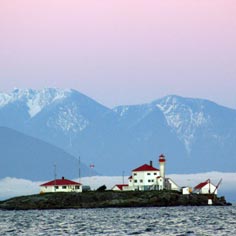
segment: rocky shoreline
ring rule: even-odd
[[[75,193],[53,193],[41,194],[17,197],[6,200],[0,202],[0,210],[33,210],[40,209],[38,210],[49,209],[63,209],[96,208],[121,207],[153,207],[176,206],[204,206],[208,205],[208,196],[195,194],[185,195],[175,191],[134,191],[126,192],[104,191],[105,192],[87,191],[89,192]],[[227,203],[224,197],[213,197],[213,205],[223,206],[232,205],[229,203]]]

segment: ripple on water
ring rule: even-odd
[[[220,235],[236,235],[236,207],[231,206],[227,207],[183,207],[143,208],[89,209],[67,210],[23,211],[0,211],[0,236],[19,235],[42,235],[46,236],[71,235],[107,235],[111,236],[134,235],[176,235],[181,236]]]

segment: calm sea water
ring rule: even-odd
[[[0,211],[0,235],[27,235],[31,236],[38,235],[56,235],[54,236],[63,235],[116,235],[118,236],[125,235],[186,235],[190,236],[199,235],[236,235],[236,206],[222,207],[215,207],[179,207],[157,208],[120,208],[98,209],[59,210],[27,211]]]

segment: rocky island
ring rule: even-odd
[[[208,200],[209,196],[200,194],[194,194],[184,195],[176,191],[162,190],[164,191],[131,191],[127,192],[105,191],[91,191],[79,193],[50,193],[33,195],[17,197],[6,200],[0,202],[0,210],[14,210],[59,209],[97,208],[120,207],[152,207],[175,206],[203,206],[208,205]],[[213,201],[213,205],[218,205],[222,206],[231,205],[230,203],[227,203],[224,197],[218,197],[214,196]]]

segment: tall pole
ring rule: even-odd
[[[122,179],[124,185],[124,173],[126,172],[122,171]]]
[[[57,175],[56,162],[54,165],[54,179],[56,182]]]
[[[80,165],[81,167],[80,159],[80,155],[78,161],[79,167],[79,171],[78,169],[79,173],[79,182],[81,182],[81,170]]]
[[[54,190],[56,193],[56,180],[57,176],[56,163],[54,163]]]

